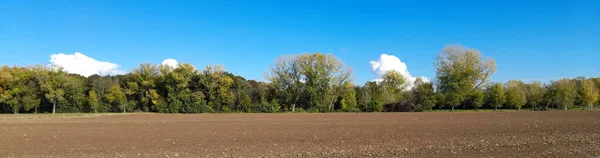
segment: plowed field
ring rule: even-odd
[[[276,114],[203,114],[191,115],[141,114],[85,117],[56,117],[23,119],[11,118],[0,120],[0,157],[596,157],[600,156],[600,112],[566,111],[555,111],[551,112],[478,112],[396,113],[372,113],[294,114],[290,113]]]

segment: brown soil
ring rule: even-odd
[[[446,112],[434,113],[392,113],[280,114],[210,114],[188,115],[144,114],[67,118],[16,119],[0,120],[0,157],[244,157],[595,157],[600,156],[600,112],[558,111],[554,112],[486,112],[450,113]]]

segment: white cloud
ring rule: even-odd
[[[383,54],[382,53],[378,60],[369,62],[371,66],[373,72],[378,78],[373,81],[380,81],[382,76],[385,72],[394,70],[395,71],[399,72],[402,76],[406,78],[409,83],[407,84],[408,88],[412,88],[412,85],[417,78],[421,78],[426,82],[430,82],[428,81],[430,80],[425,77],[421,76],[422,77],[415,77],[410,74],[407,68],[407,65],[403,62],[397,57],[393,55]]]
[[[120,70],[118,65],[114,63],[103,61],[99,61],[83,54],[78,52],[73,53],[75,54],[66,54],[60,53],[51,55],[50,60],[50,66],[57,67],[61,67],[67,72],[81,75],[87,77],[95,74],[102,75],[115,75],[124,73],[124,71]]]
[[[177,68],[178,67],[178,63],[177,60],[170,58],[163,60],[162,64],[160,65],[166,65],[173,68]]]

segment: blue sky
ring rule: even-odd
[[[306,52],[318,52],[333,53],[354,69],[357,84],[377,78],[368,62],[378,59],[382,53],[394,55],[407,65],[411,75],[435,78],[433,63],[434,58],[446,44],[459,44],[478,49],[486,56],[496,59],[498,70],[492,81],[505,81],[512,79],[547,81],[565,77],[588,76],[600,76],[600,2],[596,0],[534,1],[493,0],[487,1],[434,1],[430,0],[412,1],[314,1],[306,0],[266,1],[262,0],[244,1],[191,0],[187,1],[123,1],[117,0],[95,1],[61,1],[0,0],[0,64],[10,65],[47,64],[52,54],[80,52],[94,59],[118,64],[125,72],[144,62],[161,63],[164,59],[171,58],[201,67],[207,64],[222,64],[230,72],[252,79],[263,80],[263,74],[277,57],[286,54],[296,54]]]

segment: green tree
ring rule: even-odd
[[[469,102],[473,108],[478,109],[482,107],[485,102],[485,95],[482,89],[480,88],[476,88],[478,89],[475,89],[469,98]]]
[[[557,81],[552,81],[550,91],[551,89],[551,93],[547,96],[547,100],[548,100],[552,103],[558,108],[562,108],[565,110],[569,109],[568,108],[573,106],[576,100],[577,93],[576,84],[573,80],[565,78]]]
[[[96,91],[92,90],[91,89],[88,93],[88,97],[89,97],[88,101],[88,105],[89,105],[92,112],[97,113],[99,108],[100,108],[101,102],[100,104],[100,99],[97,94]]]
[[[165,109],[160,109],[161,112],[176,113],[182,112],[186,113],[189,111],[195,111],[197,110],[185,109],[188,107],[185,105],[193,104],[191,96],[192,92],[189,85],[192,80],[193,76],[200,73],[190,64],[184,63],[186,64],[181,64],[174,68],[165,65],[161,66],[161,74],[163,74],[162,78],[164,83],[160,85],[164,87],[164,96],[166,96],[167,108]]]
[[[38,74],[36,75],[39,77],[42,84],[41,86],[43,90],[45,98],[51,103],[52,103],[52,114],[56,113],[56,108],[58,103],[64,99],[65,91],[64,92],[65,86],[65,85],[68,81],[68,79],[66,73],[59,68],[52,68],[55,70],[51,71],[42,71]]]
[[[108,89],[114,85],[118,84],[118,79],[114,77],[108,76],[107,76],[92,75],[88,77],[88,83],[89,89],[95,91],[96,94],[99,101],[98,107],[97,111],[107,111],[108,105],[104,102],[103,98],[104,98]],[[131,77],[131,74],[126,75]]]
[[[366,92],[368,92],[366,85],[365,83],[365,86],[357,86],[354,88],[356,93],[357,107],[358,109],[362,111],[366,111],[368,104],[371,99],[371,94]]]
[[[270,81],[273,88],[284,103],[290,105],[292,111],[295,111],[296,105],[300,104],[306,109],[316,108],[323,110],[332,110],[335,102],[341,95],[338,91],[341,91],[346,83],[352,81],[351,69],[344,69],[344,65],[342,61],[330,54],[327,55],[319,53],[310,54],[306,53],[301,55],[280,57],[271,68],[270,72],[266,73],[266,78]]]
[[[482,61],[481,53],[477,50],[473,49],[465,48],[459,45],[452,45],[444,48],[442,52],[437,57],[435,64],[437,71],[436,77],[438,84],[438,90],[445,95],[445,103],[450,106],[452,110],[457,106],[463,103],[471,94],[475,90],[488,81],[489,77],[496,71],[496,66],[494,60],[490,59]]]
[[[357,106],[357,101],[356,92],[354,88],[354,85],[348,82],[344,85],[344,88],[342,96],[340,97],[341,99],[341,109],[345,111],[358,111]]]
[[[528,85],[527,86],[527,102],[532,108],[532,110],[535,110],[538,105],[542,104],[546,90],[540,82],[533,82]]]
[[[416,106],[412,109],[416,111],[420,111],[433,110],[431,109],[435,106],[437,99],[436,101],[435,94],[433,84],[429,82],[424,82],[421,78],[417,78],[414,84],[413,91],[412,89],[414,96],[414,103],[412,103]]]
[[[85,112],[87,107],[88,96],[86,95],[86,91],[88,91],[86,84],[88,82],[86,77],[80,75],[72,74],[67,74],[66,79],[66,83],[64,83],[64,99],[60,102],[61,106],[59,108],[61,112]]]
[[[506,104],[519,110],[527,103],[527,91],[524,82],[516,80],[510,80],[506,85]]]
[[[485,95],[487,99],[488,104],[495,108],[496,112],[497,110],[497,109],[502,107],[506,100],[505,96],[504,85],[501,83],[495,83],[486,89]]]
[[[144,111],[151,111],[158,112],[158,109],[162,109],[162,105],[159,99],[161,98],[160,94],[157,90],[156,83],[159,73],[157,66],[147,63],[141,64],[139,68],[135,69],[132,74],[134,79],[133,82],[137,83],[137,86],[139,86],[138,91],[136,95],[137,102],[144,108]]]
[[[128,108],[126,97],[122,89],[119,85],[114,85],[108,89],[105,98],[106,102],[110,104],[112,107],[112,109],[119,109],[123,111],[123,113],[126,113]]]
[[[580,86],[581,90],[582,102],[582,106],[587,106],[588,108],[592,108],[594,103],[596,103],[598,100],[599,95],[599,91],[594,82],[592,79],[583,79]]]
[[[406,79],[397,71],[386,71],[382,76],[383,79],[380,84],[381,84],[382,88],[381,87],[383,98],[383,104],[389,104],[393,103],[398,102],[402,99],[402,95],[407,86]]]
[[[195,113],[200,113],[213,112],[213,109],[210,107],[208,107],[205,99],[205,95],[200,91],[196,91],[192,93],[190,97],[191,102],[190,104],[186,104],[188,112]]]
[[[317,52],[313,54],[305,54],[298,56],[299,60],[298,60],[301,72],[304,77],[308,95],[308,108],[318,108],[332,110],[334,102],[340,95],[336,92],[343,89],[343,85],[351,80],[351,69],[344,69],[344,65],[343,62],[331,54],[322,54]]]
[[[266,73],[266,77],[270,82],[272,87],[276,92],[277,96],[280,97],[284,104],[290,105],[291,111],[294,112],[297,104],[298,104],[305,91],[305,80],[302,74],[301,68],[299,64],[299,59],[295,56],[284,56],[277,59],[274,65],[271,66],[270,71]]]
[[[17,67],[12,69],[4,69],[0,79],[4,85],[2,89],[5,89],[0,96],[0,103],[3,103],[9,105],[13,113],[19,113],[19,111],[29,111],[33,109],[37,109],[40,103],[40,99],[37,95],[38,90],[31,69]]]

